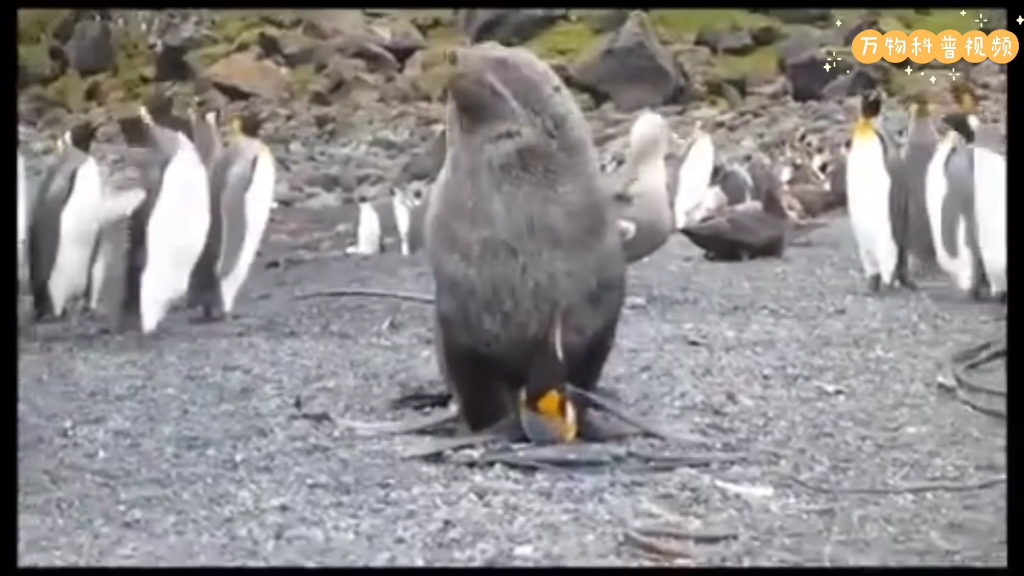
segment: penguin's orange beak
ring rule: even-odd
[[[574,405],[560,390],[549,390],[529,408],[540,416],[545,424],[561,442],[571,442],[576,439],[578,432],[577,414]]]

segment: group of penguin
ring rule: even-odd
[[[847,204],[862,267],[871,292],[898,282],[915,288],[910,276],[911,259],[919,271],[940,268],[950,275],[958,288],[976,297],[1006,298],[1005,158],[985,144],[978,134],[986,132],[975,114],[976,96],[967,82],[952,85],[960,110],[941,119],[948,132],[940,140],[926,97],[914,97],[907,143],[901,149],[876,123],[881,110],[881,93],[875,90],[862,94],[860,112],[843,151],[831,156],[822,148],[813,153],[788,144],[774,163],[765,153],[748,153],[742,162],[719,160],[711,136],[697,123],[688,142],[681,141],[660,114],[642,110],[630,128],[624,163],[608,175],[604,184],[617,216],[627,262],[639,261],[659,249],[673,232],[681,232],[713,259],[732,260],[781,255],[795,226],[816,227],[822,224],[803,220],[804,213],[817,214],[834,205],[811,207],[797,198],[802,186],[814,188],[806,197]],[[430,195],[417,190],[414,194],[393,192],[390,198],[374,201],[360,196],[355,245],[349,253],[378,254],[386,232],[395,231],[404,256],[422,247],[422,225]],[[808,178],[798,179],[794,169],[812,173]]]
[[[861,264],[871,292],[900,283],[911,289],[917,286],[910,276],[910,259],[916,259],[925,269],[936,265],[951,277],[957,288],[977,299],[988,297],[1004,300],[1007,296],[1006,251],[1006,158],[991,148],[992,142],[976,114],[977,98],[969,83],[952,84],[959,111],[942,116],[941,123],[947,130],[941,138],[932,120],[927,99],[918,95],[911,107],[911,124],[905,149],[897,150],[891,137],[875,124],[882,107],[881,93],[872,90],[862,96],[859,116],[852,131],[846,162],[847,204]]]
[[[25,176],[23,156],[18,153],[18,244],[19,287],[28,284],[36,321],[64,318],[79,298],[90,312],[110,312],[120,330],[137,328],[144,334],[153,333],[174,305],[187,298],[187,307],[203,310],[197,320],[218,320],[230,315],[266,229],[272,205],[276,170],[273,154],[259,138],[260,120],[251,114],[233,118],[228,142],[222,143],[215,111],[201,115],[194,105],[185,126],[167,110],[141,107],[137,118],[121,125],[131,146],[126,125],[138,123],[138,145],[143,148],[142,159],[136,165],[142,189],[112,190],[90,150],[98,127],[89,121],[75,126],[57,141],[55,156],[37,186],[30,187]],[[114,293],[113,303],[104,310],[102,292]]]

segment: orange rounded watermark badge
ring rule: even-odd
[[[914,30],[908,37],[908,57],[912,62],[922,65],[929,63],[935,59],[938,45],[937,37],[933,32],[926,30]]]
[[[883,37],[883,43],[882,56],[887,62],[895,64],[902,62],[908,58],[908,35],[904,32],[899,30],[895,30],[886,33]]]
[[[873,64],[878,62],[883,56],[883,49],[884,47],[882,34],[876,30],[869,29],[861,32],[854,39],[852,46],[852,52],[855,59],[862,64]]]
[[[964,33],[962,37],[960,52],[962,58],[966,61],[973,64],[978,64],[984,61],[988,58],[988,35],[979,30],[975,30]]]
[[[999,29],[990,33],[987,40],[988,58],[995,63],[1000,64],[1007,64],[1016,56],[1019,45],[1018,40],[1015,34],[1007,30]]]
[[[916,30],[908,34],[897,29],[883,35],[879,31],[868,29],[855,36],[851,49],[854,58],[862,64],[874,64],[883,59],[890,63],[896,64],[908,59],[917,64],[922,65],[935,61],[947,65],[953,64],[962,59],[973,64],[978,64],[988,59],[997,64],[1007,64],[1015,58],[1020,44],[1015,34],[1004,29],[996,30],[987,35],[979,29],[963,33],[950,29],[937,33],[926,30]]]

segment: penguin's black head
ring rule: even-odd
[[[97,126],[90,121],[86,120],[73,126],[69,131],[70,141],[73,146],[84,152],[88,153],[95,138],[97,130]]]
[[[367,202],[370,199],[364,194],[357,194],[355,198],[357,203],[360,204]]]
[[[868,119],[877,117],[880,113],[882,102],[882,98],[880,92],[876,90],[869,90],[862,95],[861,100],[861,116]]]
[[[238,130],[243,134],[251,138],[258,138],[263,124],[263,120],[257,113],[251,112],[245,112],[247,113],[242,113],[237,116],[238,126]]]
[[[975,135],[966,114],[962,113],[951,113],[946,115],[942,119],[942,123],[962,136],[967,143],[973,143]]]

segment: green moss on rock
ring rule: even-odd
[[[48,42],[52,37],[53,33],[69,14],[71,10],[63,9],[19,9],[17,13],[18,23],[18,44],[32,44]]]
[[[749,54],[740,56],[721,54],[712,58],[712,70],[723,79],[735,79],[746,78],[751,75],[764,76],[771,76],[778,73],[778,52],[774,46],[766,46],[757,49]]]
[[[781,23],[776,19],[744,10],[732,9],[668,9],[664,10],[651,10],[649,14],[651,22],[662,42],[669,44],[692,43],[699,32],[738,29],[750,29],[763,26],[781,27]]]
[[[540,57],[546,60],[569,60],[574,59],[586,51],[601,37],[584,21],[575,22],[559,22],[527,43],[527,47]]]

